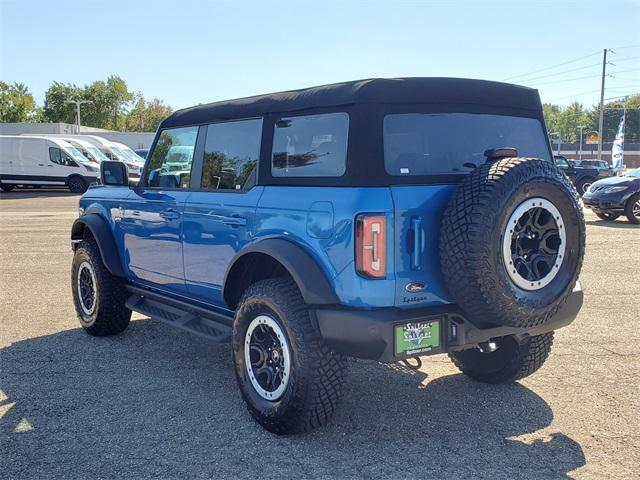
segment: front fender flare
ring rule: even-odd
[[[111,229],[105,220],[99,214],[91,213],[82,216],[76,219],[73,224],[71,232],[71,240],[83,240],[86,228],[90,231],[97,244],[104,264],[107,269],[112,275],[120,277],[126,277],[118,251]]]
[[[230,275],[241,258],[253,253],[259,253],[267,255],[278,261],[289,273],[297,285],[305,302],[310,305],[336,305],[340,302],[324,271],[313,257],[301,247],[290,241],[277,238],[269,238],[250,245],[238,252],[231,261],[224,277],[222,295],[225,300],[230,297],[230,292],[226,291]]]

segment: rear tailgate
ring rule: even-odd
[[[444,210],[455,187],[454,185],[408,185],[391,187],[392,197],[394,205],[394,268],[396,281],[395,290],[395,305],[404,308],[411,308],[450,303],[440,271],[439,244],[440,226]]]

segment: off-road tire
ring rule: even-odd
[[[240,390],[250,413],[266,429],[277,434],[287,434],[307,431],[326,424],[332,415],[340,399],[347,366],[345,360],[325,344],[320,335],[319,330],[294,282],[289,278],[275,278],[260,281],[250,286],[242,296],[236,314],[233,331],[233,353],[236,376]],[[266,400],[259,395],[248,377],[244,353],[246,333],[251,321],[259,315],[267,315],[273,318],[285,333],[291,353],[291,371],[286,389],[280,398],[275,401]]]
[[[602,220],[607,221],[614,221],[621,215],[620,213],[600,212],[595,212],[596,216]]]
[[[468,320],[480,328],[499,325],[527,328],[545,323],[565,304],[575,285],[582,265],[585,245],[585,227],[583,213],[576,190],[566,176],[551,162],[539,159],[507,158],[483,164],[467,175],[451,198],[444,213],[439,248],[441,267],[446,286],[452,298],[463,310]],[[503,232],[508,232],[507,222],[519,206],[534,197],[544,198],[553,204],[562,215],[566,237],[564,259],[558,266],[558,271],[548,285],[538,289],[526,290],[516,285],[509,276],[502,257]]]
[[[634,207],[637,202],[640,201],[640,191],[631,196],[627,201],[625,205],[625,209],[624,211],[625,215],[630,223],[635,224],[640,224],[640,218],[634,215]]]
[[[131,311],[125,305],[128,294],[123,280],[111,274],[104,265],[99,249],[94,239],[88,238],[80,242],[76,247],[72,265],[71,274],[72,292],[74,304],[81,326],[89,334],[95,336],[106,336],[119,334],[125,330],[130,323]],[[83,262],[88,262],[93,269],[96,281],[96,287],[95,306],[91,314],[87,314],[83,309],[80,302],[78,287],[78,273]]]
[[[73,176],[67,180],[67,185],[69,189],[72,193],[85,193],[88,187],[87,182],[82,178],[77,176]]]
[[[589,188],[596,180],[595,178],[587,177],[588,178],[583,178],[578,181],[576,185],[576,187],[577,191],[580,196],[583,196],[586,192],[585,188]]]
[[[525,338],[519,340],[512,336],[501,338],[503,343],[493,352],[484,353],[478,349],[473,349],[457,352],[450,352],[449,357],[457,368],[464,374],[477,381],[491,384],[510,383],[526,377],[537,371],[544,363],[549,355],[553,341],[554,331],[540,335]]]
[[[5,192],[9,192],[13,190],[15,187],[15,185],[11,184],[0,184],[0,189]]]

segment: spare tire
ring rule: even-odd
[[[577,191],[563,173],[551,162],[539,159],[519,158],[505,158],[483,164],[470,173],[452,196],[444,213],[440,241],[441,267],[446,285],[452,298],[465,313],[468,319],[479,328],[498,325],[518,327],[530,327],[542,324],[549,320],[567,300],[577,281],[582,264],[585,246],[585,229],[584,218]]]

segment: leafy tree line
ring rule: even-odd
[[[552,139],[556,138],[555,132],[560,132],[563,143],[578,143],[580,132],[579,126],[584,126],[583,133],[586,137],[586,133],[598,131],[599,121],[599,109],[597,105],[591,108],[586,108],[578,102],[574,102],[563,108],[557,105],[545,103],[543,108],[546,125]],[[640,93],[626,98],[606,103],[604,112],[603,143],[614,141],[619,124],[622,110],[626,105],[625,132],[625,143],[640,143]]]
[[[53,82],[46,92],[44,103],[41,107],[37,106],[33,96],[23,84],[16,83],[10,84],[0,81],[0,122],[53,122],[76,123],[76,106],[66,102],[70,100],[86,100],[90,102],[81,105],[81,125],[120,131],[155,131],[162,120],[172,113],[172,109],[157,98],[150,100],[145,99],[142,93],[134,93],[129,90],[125,81],[120,77],[112,75],[105,81],[96,81],[83,87],[70,83]]]

